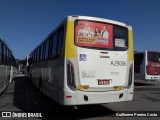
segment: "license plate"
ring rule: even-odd
[[[110,84],[110,80],[98,80],[98,85],[109,85]]]

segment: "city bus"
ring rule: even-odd
[[[138,52],[134,52],[134,71],[135,79],[151,80],[159,80],[160,78],[160,52],[156,51],[149,51],[145,50],[147,51]]]
[[[107,19],[85,16],[68,16],[30,53],[29,58],[29,74],[30,78],[33,83],[39,90],[40,94],[44,94],[52,99],[58,103],[62,105],[74,105],[97,104],[114,102],[129,101],[133,100],[134,76],[134,53],[133,49],[132,28],[131,26],[123,23]]]
[[[16,62],[12,52],[7,45],[4,40],[0,37],[0,95],[3,92],[12,80],[14,77],[16,73],[16,68],[15,66]]]

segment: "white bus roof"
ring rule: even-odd
[[[74,15],[72,16],[68,16],[66,17],[70,20],[81,19],[90,20],[102,22],[105,22],[118,25],[122,26],[126,26],[131,28],[132,30],[132,27],[130,25],[120,22],[117,21],[104,18],[95,17],[87,16],[82,16]]]

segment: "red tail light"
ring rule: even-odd
[[[72,96],[66,96],[66,98],[72,98]]]

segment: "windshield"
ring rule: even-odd
[[[148,52],[148,61],[153,62],[160,62],[160,53],[156,52]]]
[[[82,20],[79,20],[75,21],[75,44],[80,47],[83,47],[97,49],[105,49],[110,50],[123,51],[128,49],[128,29],[124,27],[110,24],[100,22],[86,21]]]

